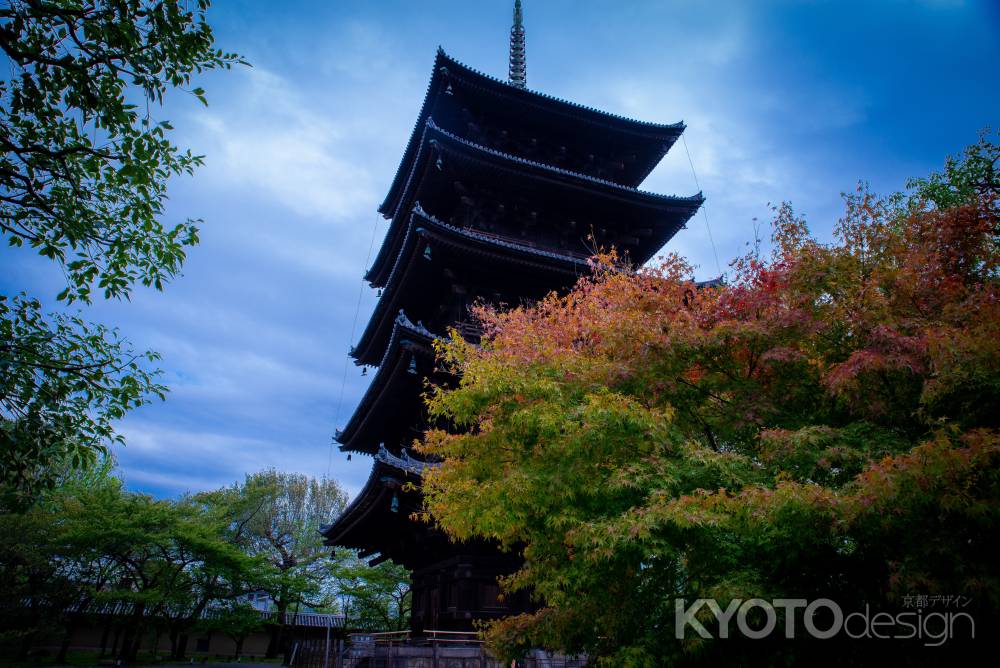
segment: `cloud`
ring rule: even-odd
[[[303,473],[314,476],[325,467],[327,452],[320,449],[303,449],[302,444],[286,443],[272,439],[193,429],[177,429],[142,420],[135,420],[122,430],[128,445],[116,453],[123,470],[126,485],[133,488],[153,489],[161,494],[174,495],[218,488],[242,481],[246,473],[273,467],[285,471]],[[344,486],[350,495],[356,493],[361,485],[357,482]]]
[[[279,202],[298,214],[326,221],[343,221],[371,211],[375,206],[377,194],[375,183],[365,161],[357,159],[363,138],[349,134],[329,116],[309,103],[308,98],[284,78],[266,70],[256,68],[238,74],[247,82],[220,110],[196,116],[202,135],[195,140],[212,158],[206,171],[213,178],[236,185]]]

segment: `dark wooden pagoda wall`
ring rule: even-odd
[[[466,631],[471,629],[473,620],[499,618],[515,612],[523,612],[533,609],[527,593],[519,592],[501,599],[497,576],[513,573],[519,566],[517,558],[497,554],[488,548],[481,548],[478,553],[458,554],[428,568],[414,573],[412,582],[413,612],[413,628],[418,632],[427,629]]]

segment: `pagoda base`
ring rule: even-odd
[[[461,554],[456,555],[414,571],[412,577],[412,599],[413,603],[411,627],[414,635],[421,635],[425,629],[474,632],[474,620],[490,620],[533,610],[529,595],[524,592],[506,596],[501,600],[498,578],[513,573],[520,565],[519,557],[508,555]]]

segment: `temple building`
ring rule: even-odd
[[[701,194],[685,197],[658,195],[637,188],[683,133],[684,123],[658,124],[633,120],[548,96],[526,88],[524,30],[518,0],[511,35],[510,80],[505,82],[472,69],[438,50],[426,95],[397,171],[379,211],[390,223],[383,244],[365,278],[380,294],[374,313],[350,354],[358,364],[378,368],[354,414],[336,437],[343,451],[372,456],[372,472],[364,488],[334,523],[323,528],[327,545],[354,548],[373,565],[389,559],[412,570],[412,630],[471,630],[473,620],[503,616],[531,608],[526,596],[499,598],[497,577],[517,569],[520,558],[485,543],[453,543],[429,525],[410,519],[422,507],[419,487],[422,471],[435,463],[422,461],[407,450],[428,425],[421,396],[426,378],[447,383],[435,368],[432,341],[454,327],[474,341],[479,332],[468,311],[474,302],[513,305],[536,299],[553,290],[567,290],[588,268],[587,259],[597,247],[614,247],[637,266],[649,260],[695,213],[703,201]]]

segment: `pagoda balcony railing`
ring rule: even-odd
[[[435,630],[426,630],[419,634],[414,634],[409,630],[398,631],[367,633],[354,633],[348,634],[352,645],[358,647],[374,646],[397,645],[407,644],[411,646],[431,646],[437,644],[466,645],[471,646],[480,646],[484,643],[481,634],[477,632]]]
[[[584,253],[561,248],[554,247],[549,244],[541,244],[526,238],[500,234],[486,231],[472,226],[463,226],[463,230],[482,236],[491,238],[506,243],[527,247],[573,258],[586,260],[590,258],[591,254]]]
[[[455,321],[451,326],[467,341],[474,343],[478,343],[482,337],[483,329],[479,323],[474,321]]]

